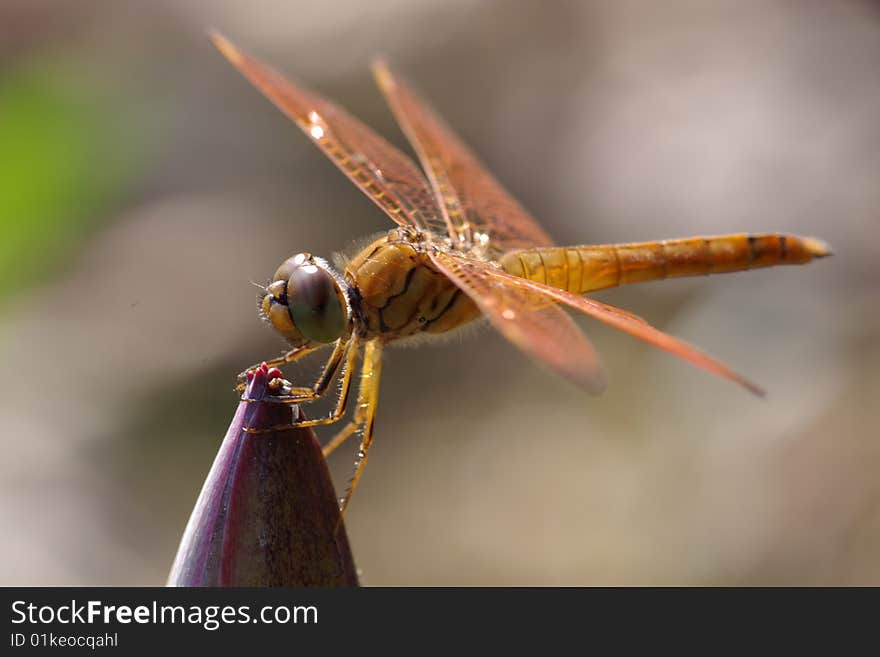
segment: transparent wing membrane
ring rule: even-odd
[[[461,244],[471,242],[476,248],[475,255],[485,251],[486,257],[496,257],[509,250],[551,245],[552,241],[541,227],[529,214],[502,186],[459,138],[402,79],[394,75],[386,63],[377,60],[373,67],[374,74],[394,114],[417,153],[441,205],[454,242]]]
[[[625,311],[592,299],[580,296],[540,283],[511,275],[487,263],[477,262],[468,262],[467,266],[472,272],[471,277],[490,280],[500,287],[530,291],[568,306],[667,351],[708,371],[740,384],[756,395],[763,396],[765,391],[721,362],[689,344],[659,330],[649,324],[641,318]],[[444,259],[459,260],[454,256],[448,256]]]
[[[530,289],[508,284],[506,280],[497,280],[487,275],[486,270],[494,270],[492,266],[460,259],[444,253],[432,254],[433,263],[474,301],[481,311],[498,331],[528,355],[570,381],[596,395],[605,388],[605,378],[598,356],[590,342],[568,315],[545,295]]]
[[[245,53],[219,34],[211,33],[213,42],[232,64],[286,115],[295,122],[312,141],[366,194],[398,224],[441,234],[445,233],[446,224],[429,185],[419,168],[410,158],[336,104],[286,78],[270,66]]]

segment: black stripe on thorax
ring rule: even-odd
[[[462,291],[460,288],[457,288],[453,294],[450,299],[444,307],[434,318],[429,320],[423,324],[423,329],[425,329],[436,321],[443,317],[447,311],[451,309],[457,301]]]
[[[413,278],[418,267],[418,265],[414,265],[407,273],[402,291],[387,298],[385,303],[378,310],[382,310],[388,307],[393,300],[405,294],[411,284]]]

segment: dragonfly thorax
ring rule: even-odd
[[[285,260],[277,270],[260,296],[259,305],[261,316],[294,347],[312,343],[323,344],[334,342],[343,335],[349,323],[350,311],[347,281],[330,267],[326,261],[307,253],[301,253]]]

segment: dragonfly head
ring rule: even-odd
[[[333,342],[343,335],[349,322],[350,310],[347,293],[348,285],[344,278],[335,272],[326,261],[306,253],[301,253],[285,260],[277,270],[259,300],[260,314],[277,331],[282,334],[293,347],[316,343],[324,344]]]

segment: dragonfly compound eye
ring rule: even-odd
[[[341,293],[334,278],[326,269],[310,258],[293,268],[287,283],[287,301],[291,317],[296,327],[306,339],[319,343],[330,343],[339,338],[345,329],[346,313]]]

